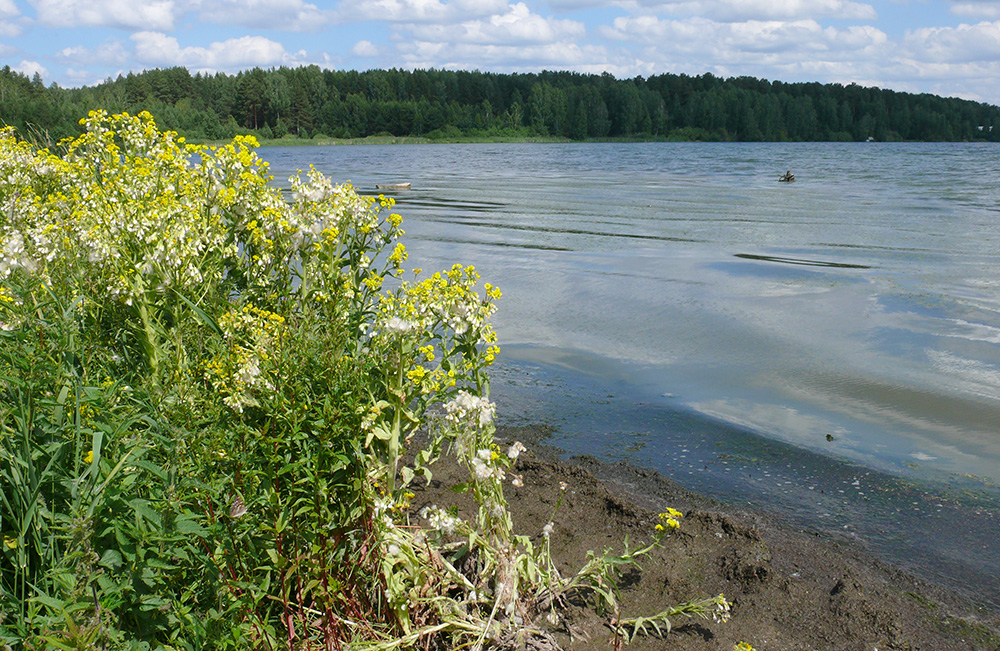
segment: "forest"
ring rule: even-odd
[[[551,138],[577,140],[851,141],[996,141],[1000,132],[1000,107],[968,100],[899,92],[851,84],[787,83],[746,77],[721,78],[708,73],[698,76],[668,74],[620,80],[607,73],[600,75],[563,72],[508,74],[470,71],[422,70],[324,70],[317,66],[247,70],[234,74],[193,74],[183,66],[122,75],[90,87],[68,88],[45,84],[39,75],[30,78],[5,66],[0,72],[0,122],[51,141],[80,134],[79,119],[97,107],[113,113],[150,111],[160,126],[197,141],[222,141],[239,134],[252,134],[261,139],[365,138],[371,136],[416,136],[433,140]]]

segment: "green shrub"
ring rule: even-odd
[[[60,143],[57,154],[21,141],[11,129],[0,131],[0,333],[0,601],[3,642],[14,648],[162,648],[166,649],[289,648],[406,648],[435,639],[448,648],[544,634],[529,623],[573,592],[585,592],[616,613],[613,574],[636,555],[594,557],[574,578],[562,579],[544,549],[513,533],[501,481],[518,450],[505,455],[495,448],[487,369],[499,351],[489,320],[500,293],[468,266],[404,279],[401,220],[388,197],[360,197],[350,185],[335,185],[313,169],[292,176],[287,198],[274,186],[250,136],[220,147],[197,147],[156,128],[150,115],[90,113],[80,137]],[[470,472],[468,487],[480,506],[477,522],[462,522],[443,509],[425,511],[426,527],[413,526],[407,514],[410,482],[423,475],[448,442]],[[420,427],[428,430],[430,443],[403,466],[404,447]],[[665,612],[651,619],[619,620],[618,634],[666,618]],[[478,557],[475,576],[455,569],[458,556]],[[668,611],[702,614],[722,597]]]

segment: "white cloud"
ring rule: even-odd
[[[350,51],[350,54],[361,57],[374,57],[379,54],[379,50],[374,44],[367,40],[362,40],[355,44]]]
[[[5,19],[17,18],[20,14],[18,9],[13,0],[0,0],[0,36],[4,37],[13,38],[21,35],[23,31],[22,27],[18,24],[11,22]]]
[[[290,55],[280,43],[258,36],[248,36],[212,43],[207,47],[181,47],[176,38],[155,32],[139,32],[130,36],[135,43],[135,59],[142,64],[153,66],[181,66],[200,71],[232,70],[258,66],[294,65],[298,63],[298,56]]]
[[[788,20],[831,18],[858,20],[873,20],[878,17],[873,5],[848,0],[583,0],[584,6],[620,6],[634,13],[650,13],[676,16],[701,17],[717,21]],[[550,0],[550,6],[562,10],[573,10],[581,7],[581,3],[576,0]]]
[[[173,30],[178,9],[173,0],[28,0],[35,9],[42,25],[52,27],[108,27],[165,31]]]
[[[654,46],[673,56],[689,57],[698,54],[718,63],[748,63],[761,56],[782,55],[791,60],[821,56],[847,59],[856,57],[861,50],[871,53],[888,43],[888,39],[884,32],[873,27],[853,26],[843,29],[824,27],[812,19],[788,22],[776,21],[717,22],[703,18],[693,18],[681,20],[662,20],[655,16],[620,17],[615,19],[612,26],[601,30],[603,35],[617,40]]]
[[[123,65],[128,59],[129,54],[121,43],[116,40],[109,40],[93,49],[77,46],[63,48],[55,54],[55,58],[61,62],[78,65],[91,65],[95,64],[106,65]]]
[[[64,75],[67,87],[78,87],[86,85],[95,85],[103,81],[108,78],[114,78],[118,74],[112,74],[100,76],[96,75],[92,70],[84,70],[68,67],[64,71]]]
[[[450,23],[484,17],[503,11],[509,6],[507,0],[452,0],[446,3],[439,0],[343,0],[339,6],[338,13],[344,20],[364,20],[413,23]]]
[[[479,45],[472,43],[447,44],[436,42],[417,41],[401,44],[400,48],[409,67],[418,68],[434,67],[448,69],[472,69],[514,71],[537,70],[545,68],[600,72],[614,68],[608,62],[609,57],[605,48],[596,46],[584,47],[572,42],[562,42],[524,46],[518,45]]]
[[[914,58],[931,62],[965,63],[978,61],[991,62],[1000,57],[1000,21],[979,23],[975,25],[963,24],[953,27],[940,27],[922,28],[908,32],[904,38],[904,44]]]
[[[334,21],[334,12],[321,9],[315,5],[299,0],[193,0],[191,8],[199,11],[199,17],[211,23],[235,25],[246,27],[296,31],[317,31]]]
[[[523,1],[509,7],[508,13],[494,15],[485,20],[472,20],[463,22],[457,25],[420,25],[409,27],[416,40],[445,43],[449,42],[502,45],[541,43],[551,43],[568,39],[577,39],[585,35],[585,26],[577,21],[545,18],[531,12]]]
[[[39,63],[34,61],[23,60],[18,64],[12,67],[12,69],[29,77],[33,77],[36,73],[46,78],[49,74],[47,69]]]
[[[1000,3],[994,1],[992,2],[957,2],[953,4],[950,10],[953,14],[964,17],[987,19],[1000,19]]]

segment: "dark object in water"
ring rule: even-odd
[[[795,182],[795,176],[789,170],[777,180],[780,182]]]

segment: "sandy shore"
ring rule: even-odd
[[[784,527],[763,514],[732,507],[690,492],[659,474],[623,463],[609,464],[584,456],[562,461],[557,450],[544,446],[544,428],[502,428],[496,435],[502,442],[523,441],[530,449],[518,459],[514,472],[523,475],[523,487],[505,486],[518,532],[540,538],[545,523],[553,521],[552,550],[558,566],[566,575],[575,572],[587,559],[587,551],[621,550],[627,536],[633,548],[652,537],[657,514],[670,506],[683,512],[680,529],[641,562],[641,568],[626,573],[621,583],[622,617],[649,615],[687,600],[724,593],[733,604],[732,619],[724,625],[700,619],[677,619],[666,638],[638,637],[629,649],[731,650],[737,642],[749,643],[758,651],[807,650],[1000,650],[1000,613],[879,561],[855,545]],[[573,607],[552,631],[565,649],[609,650],[608,620],[583,607]],[[457,504],[462,511],[472,509],[466,498],[450,491],[449,486],[467,479],[458,467],[441,461],[430,486],[418,489],[413,506]],[[560,481],[567,484],[559,509]]]

